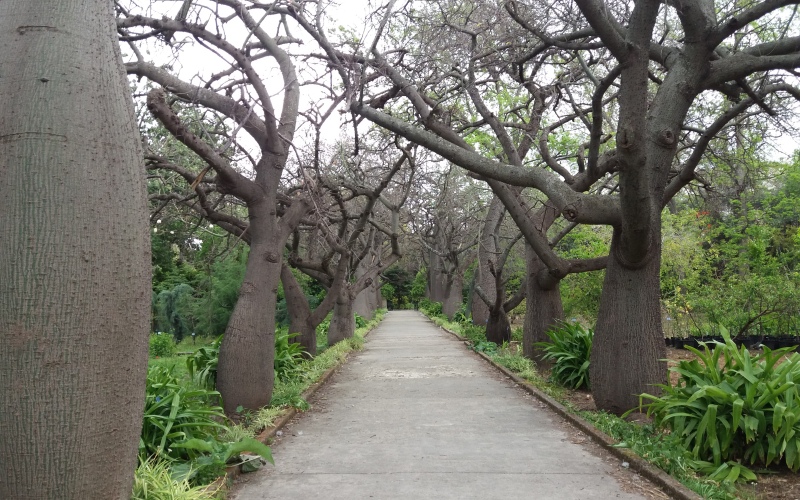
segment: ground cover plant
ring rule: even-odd
[[[573,389],[588,389],[590,385],[589,376],[590,356],[593,338],[593,330],[584,327],[576,322],[570,323],[562,322],[556,327],[545,332],[552,341],[535,344],[544,351],[543,359],[553,362],[551,377],[555,383]]]
[[[794,353],[786,357],[794,348],[771,350],[766,347],[756,356],[743,347],[736,347],[726,329],[722,329],[724,342],[702,343],[702,349],[687,347],[698,359],[682,361],[670,369],[680,375],[676,385],[661,385],[662,395],[643,394],[644,407],[657,424],[668,429],[696,459],[705,462],[713,477],[733,482],[740,477],[753,481],[757,477],[742,464],[765,466],[781,463],[794,472],[800,471],[800,393],[797,386],[800,381],[800,355]]]

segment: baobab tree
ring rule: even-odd
[[[0,1],[0,156],[0,290],[0,407],[0,498],[130,499],[142,422],[150,308],[150,256],[141,150],[130,96],[115,35],[112,5],[104,0],[49,2],[38,0]]]

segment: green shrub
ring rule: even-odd
[[[368,321],[363,317],[357,314],[355,314],[355,324],[356,328],[363,328],[367,326]]]
[[[300,372],[304,358],[304,351],[299,343],[289,341],[300,334],[295,333],[291,334],[284,330],[276,332],[275,341],[275,352],[274,367],[276,375],[276,379],[285,380],[294,376]]]
[[[419,309],[429,316],[441,316],[443,309],[442,303],[438,302],[434,302],[426,298],[422,298],[419,303]]]
[[[151,334],[149,340],[149,348],[150,356],[157,357],[166,357],[173,356],[176,351],[176,344],[172,335],[167,333],[158,333],[154,334]]]
[[[220,336],[209,345],[200,348],[191,355],[187,357],[186,364],[191,378],[195,379],[199,386],[212,390],[215,389],[220,346],[223,336]]]
[[[172,446],[176,443],[194,438],[204,439],[216,436],[219,431],[226,428],[222,423],[225,419],[222,408],[214,404],[220,393],[203,389],[192,389],[181,383],[170,370],[162,367],[153,367],[148,372],[146,384],[146,397],[142,432],[139,448],[141,458],[149,457],[186,460],[192,458],[191,452]]]
[[[471,349],[477,352],[482,352],[488,354],[492,354],[498,351],[498,345],[490,341],[483,340],[475,342],[471,345]]]
[[[671,428],[672,432],[697,459],[707,462],[706,470],[714,473],[714,477],[732,482],[741,477],[752,480],[755,476],[735,461],[743,461],[766,466],[783,461],[793,472],[800,470],[800,390],[800,357],[796,352],[779,364],[778,360],[795,349],[791,347],[772,351],[764,346],[762,353],[754,356],[744,347],[738,348],[731,340],[729,333],[723,328],[721,332],[725,342],[702,343],[702,350],[686,347],[698,357],[694,360],[681,362],[670,370],[679,374],[680,378],[675,386],[661,385],[663,396],[643,394],[641,398],[651,401],[644,405],[657,424]]]
[[[589,387],[589,372],[590,354],[593,337],[593,330],[586,329],[577,323],[561,323],[560,325],[546,332],[552,342],[542,342],[535,344],[544,351],[543,358],[554,362],[551,374],[553,381],[568,388],[579,389]]]

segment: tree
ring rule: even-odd
[[[141,154],[131,100],[114,31],[112,5],[104,0],[49,2],[38,0],[9,0],[0,3],[0,148],[0,352],[0,454],[0,498],[130,498],[142,420],[150,306],[150,260]]]
[[[325,299],[309,320],[318,323],[324,318],[332,302],[333,314],[328,332],[328,344],[332,345],[353,336],[355,329],[354,305],[358,296],[372,286],[379,291],[377,283],[380,275],[401,257],[400,240],[400,211],[408,197],[410,185],[413,179],[416,161],[412,148],[396,144],[399,154],[391,160],[383,157],[384,148],[380,147],[373,151],[363,146],[359,158],[347,158],[339,146],[326,171],[316,167],[318,183],[324,186],[325,196],[316,199],[317,207],[325,207],[317,211],[315,225],[294,232],[288,262],[323,285],[327,291]]]
[[[597,0],[576,0],[575,4],[553,6],[535,2],[504,2],[502,9],[489,2],[440,1],[428,4],[406,3],[394,10],[394,1],[379,10],[375,38],[366,54],[343,44],[336,48],[315,26],[304,24],[319,42],[350,91],[351,111],[435,152],[488,181],[541,190],[556,217],[583,224],[603,224],[614,228],[596,328],[591,368],[593,394],[599,408],[619,413],[639,404],[636,395],[665,380],[658,278],[661,246],[660,215],[662,207],[695,177],[695,171],[710,141],[737,116],[754,109],[778,116],[788,100],[800,97],[792,71],[799,65],[800,37],[787,35],[795,23],[790,0],[770,0],[748,4],[714,4],[693,0],[670,4],[652,0],[631,4]],[[531,129],[512,121],[500,121],[492,108],[483,109],[480,122],[504,144],[502,155],[475,150],[462,135],[476,126],[454,119],[465,112],[466,98],[480,112],[481,88],[512,84],[534,95],[547,87],[554,77],[561,80],[552,86],[563,109],[571,114],[566,122],[551,116],[560,129],[581,134],[575,153],[560,158],[550,152],[556,128],[551,125]],[[561,279],[574,265],[551,254],[542,234],[526,236],[544,266],[540,275]],[[413,40],[411,25],[434,20],[436,39]],[[573,189],[577,174],[583,174],[591,186],[597,179],[609,187],[600,194]],[[528,168],[525,159],[533,142],[539,151],[531,162],[547,168]],[[443,39],[456,51],[439,52]],[[521,110],[534,117],[531,103]],[[505,141],[522,135],[516,146]],[[526,119],[528,124],[541,124],[541,119]],[[505,205],[517,221],[512,205]]]
[[[292,57],[282,46],[297,41],[290,36],[267,34],[267,22],[278,16],[269,5],[235,0],[220,0],[208,11],[201,6],[176,20],[138,15],[119,5],[118,27],[133,52],[134,59],[126,64],[127,72],[160,85],[147,93],[147,108],[166,130],[206,163],[203,170],[196,171],[150,151],[148,155],[149,168],[173,172],[183,177],[191,192],[175,200],[247,242],[250,246],[243,283],[220,348],[217,385],[226,413],[233,415],[238,407],[257,409],[270,403],[274,380],[273,365],[276,303],[285,242],[311,208],[302,188],[286,194],[281,179],[289,158],[298,124],[300,85]],[[199,85],[182,80],[175,74],[146,60],[134,42],[162,36],[169,32],[169,41],[188,35],[198,40],[212,53],[220,55],[229,66]],[[221,125],[211,130],[194,128],[173,106],[175,100],[215,119]],[[269,73],[263,65],[266,58],[279,69],[282,98],[280,111],[274,107],[274,98],[261,75]],[[241,48],[228,40],[225,30],[235,22],[248,35]],[[247,208],[247,222],[221,209],[231,197]],[[284,18],[277,22],[279,32],[289,33]],[[245,132],[250,142],[243,144],[239,132]],[[253,175],[239,165],[248,165]]]

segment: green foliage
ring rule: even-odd
[[[196,331],[202,335],[216,337],[224,333],[231,314],[238,298],[239,289],[243,280],[248,250],[245,248],[240,252],[219,261],[215,261],[211,267],[209,275],[206,282],[204,291],[196,303],[197,310],[196,314],[197,322]]]
[[[772,351],[764,346],[763,352],[755,356],[743,347],[739,348],[732,342],[727,330],[722,329],[724,343],[702,344],[702,350],[689,348],[698,358],[694,360],[681,362],[671,369],[681,377],[675,387],[662,385],[663,396],[643,394],[642,399],[651,401],[643,406],[659,425],[668,427],[696,459],[708,462],[703,466],[725,480],[752,479],[753,475],[737,462],[744,461],[753,464],[769,465],[783,461],[792,471],[800,471],[800,393],[797,385],[800,381],[800,355],[795,353],[779,363],[793,348],[785,348]]]
[[[143,424],[139,448],[140,456],[177,460],[187,460],[193,457],[187,451],[173,447],[176,443],[191,439],[205,439],[215,437],[220,430],[226,428],[222,423],[225,418],[222,408],[213,403],[219,396],[219,392],[202,389],[193,389],[184,384],[169,370],[162,367],[155,367],[148,370],[146,385],[146,397]]]
[[[301,371],[305,353],[299,343],[289,341],[300,334],[296,333],[289,334],[287,330],[276,331],[275,340],[275,353],[274,366],[276,379],[283,380],[289,379]]]
[[[497,352],[498,348],[497,344],[493,342],[484,340],[480,340],[473,343],[470,348],[477,352],[482,352],[487,354],[491,354]]]
[[[367,324],[367,320],[361,316],[357,314],[355,314],[355,324],[356,328],[362,328],[366,326]]]
[[[551,371],[551,378],[557,383],[566,387],[574,389],[589,388],[589,373],[590,355],[593,337],[593,330],[585,328],[577,323],[562,323],[558,326],[546,332],[552,342],[542,342],[535,344],[544,351],[544,359],[555,362]]]
[[[570,274],[560,282],[560,288],[565,316],[570,317],[594,318],[597,316],[605,272],[601,271]],[[565,259],[588,259],[607,255],[612,233],[608,227],[579,225],[560,241],[557,249]]]
[[[187,478],[175,480],[170,462],[163,460],[150,459],[141,461],[135,472],[133,492],[130,500],[208,500],[216,498],[216,492],[204,486],[192,486]]]
[[[151,334],[149,340],[149,352],[151,357],[166,357],[173,356],[176,351],[176,344],[173,336],[165,333],[157,333],[155,334]]]
[[[246,463],[251,466],[251,471],[259,467],[258,456],[273,464],[274,464],[270,448],[264,444],[250,437],[244,437],[235,442],[225,442],[214,439],[191,439],[175,444],[175,447],[198,454],[193,460],[173,466],[173,473],[185,480],[189,480],[198,484],[206,484],[223,475],[227,466],[232,465],[240,465]],[[241,459],[239,455],[245,452],[253,453],[255,456],[246,460]]]
[[[442,316],[443,307],[442,303],[432,301],[426,298],[419,299],[419,309],[427,315],[430,316]]]
[[[425,296],[427,284],[427,273],[425,269],[421,268],[414,277],[409,294],[409,299],[421,309],[421,303]]]
[[[186,365],[189,372],[190,378],[195,379],[199,386],[213,390],[216,386],[216,379],[220,345],[223,337],[221,335],[209,345],[201,347],[186,359]]]
[[[179,284],[169,290],[163,290],[157,295],[155,307],[157,312],[157,317],[160,329],[171,332],[175,337],[176,342],[180,342],[183,338],[191,333],[194,320],[192,313],[194,304],[193,289],[189,284]]]

